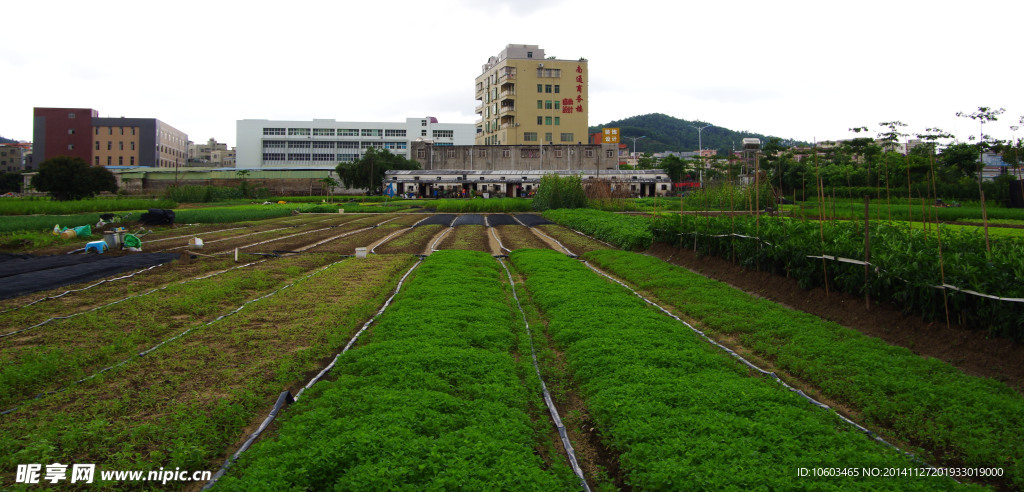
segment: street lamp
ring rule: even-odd
[[[701,134],[702,130],[709,127],[714,125],[706,125],[702,127],[695,126],[694,124],[690,126],[698,130],[698,143],[699,141],[698,147],[699,147],[698,151],[698,155],[701,161],[701,170],[701,174],[705,166],[703,158],[702,149],[702,145]],[[700,180],[701,186],[703,185],[702,174]]]
[[[623,138],[628,138],[633,140],[633,154],[635,158],[636,152],[636,144],[637,140],[644,138],[646,138],[646,136],[642,136],[638,137],[625,137]]]

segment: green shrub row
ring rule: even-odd
[[[172,185],[165,189],[165,197],[178,202],[187,203],[204,203],[228,200],[247,199],[263,199],[270,196],[269,190],[265,187],[257,188],[250,187],[247,182],[243,182],[237,187],[190,185]]]
[[[579,486],[566,466],[545,469],[534,449],[536,440],[527,409],[528,395],[519,378],[512,353],[514,317],[506,298],[499,265],[485,253],[464,251],[441,251],[426,259],[370,332],[368,343],[343,355],[330,375],[336,380],[319,382],[284,414],[277,436],[254,445],[218,485],[220,489],[233,490],[568,490]]]
[[[257,220],[288,216],[295,210],[296,206],[288,205],[272,204],[268,205],[251,205],[224,207],[217,207],[186,209],[175,210],[175,222],[181,224],[239,222]]]
[[[676,216],[659,218],[654,225],[657,241],[692,248],[695,243],[699,253],[733,259],[748,268],[758,268],[794,278],[805,288],[828,285],[830,289],[863,296],[868,291],[873,299],[891,302],[908,312],[920,313],[928,320],[945,321],[947,305],[952,321],[986,329],[994,335],[1024,340],[1024,303],[996,300],[951,289],[942,290],[934,287],[946,284],[990,295],[1024,299],[1024,250],[1024,242],[1008,238],[994,242],[991,252],[986,252],[984,239],[977,230],[970,228],[942,227],[942,271],[936,230],[909,229],[906,223],[870,222],[871,269],[866,283],[864,265],[810,257],[826,255],[858,260],[864,260],[864,223],[854,221],[825,222],[792,220],[783,218]],[[756,239],[735,237],[734,233]]]
[[[521,212],[533,212],[532,200],[519,198],[493,198],[489,199],[443,199],[432,202],[426,205],[435,207],[437,212],[442,213],[498,213]]]
[[[100,213],[119,213],[124,211],[143,210],[153,208],[172,209],[178,204],[173,200],[163,199],[159,200],[139,198],[97,198],[74,201],[55,201],[48,198],[31,198],[27,199],[5,198],[0,201],[0,215],[8,216],[17,215],[68,215],[93,212]]]
[[[526,275],[526,288],[548,321],[548,330],[556,347],[564,352],[569,372],[576,382],[605,443],[618,452],[627,485],[642,490],[771,490],[870,489],[929,490],[955,486],[948,478],[923,478],[798,476],[798,469],[847,467],[913,467],[910,459],[882,445],[772,380],[751,376],[747,368],[694,334],[689,328],[651,308],[627,290],[600,277],[578,262],[548,250],[519,250],[509,254],[516,268]]]
[[[543,212],[543,216],[549,220],[592,236],[626,250],[641,250],[649,248],[654,238],[650,225],[651,219],[639,216],[617,214],[589,209],[556,209]]]
[[[921,221],[923,216],[929,220],[956,221],[975,220],[980,223],[984,215],[979,201],[961,202],[944,201],[944,206],[934,206],[935,202],[926,199],[922,208],[922,199],[918,198],[910,199],[893,197],[887,201],[884,195],[880,198],[876,197],[871,200],[869,216],[871,220],[889,219]],[[824,214],[826,218],[853,219],[861,221],[864,217],[864,198],[846,198],[838,197],[834,200],[829,196],[825,203]],[[1007,220],[1024,220],[1024,209],[1003,207],[993,201],[987,201],[985,212],[990,222],[1003,222]],[[794,215],[812,218],[819,218],[819,200],[813,199],[796,204],[792,209]]]

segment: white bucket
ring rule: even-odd
[[[196,237],[189,240],[189,247],[190,247],[198,249],[203,247],[203,242],[201,238]]]
[[[367,254],[367,248],[365,247],[359,247],[355,249],[355,254],[356,258],[366,258]]]

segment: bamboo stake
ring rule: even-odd
[[[912,228],[912,199],[911,176],[910,168],[909,151],[909,139],[906,144],[907,152],[905,156],[906,160],[907,175],[908,197],[907,195],[908,203],[908,225]]]
[[[831,200],[832,198],[832,221],[833,223],[837,220],[837,216],[836,205],[837,202],[835,194],[835,187],[833,187]]]
[[[761,209],[759,200],[760,184],[759,160],[757,153],[754,154],[755,172],[755,218],[756,230],[755,235],[758,239],[757,245],[758,253],[758,260],[755,265],[757,271],[760,271],[760,255],[761,245],[759,227],[760,221],[759,221]]]
[[[870,261],[870,231],[869,227],[870,215],[869,209],[870,197],[865,195],[864,200],[865,234],[864,236],[865,246],[865,293],[866,309],[870,311],[870,292],[869,281],[870,269],[869,265]]]
[[[950,329],[950,318],[948,302],[948,297],[945,285],[944,268],[942,252],[941,229],[937,216],[937,211],[935,211],[935,222],[937,234],[938,250],[938,255],[940,270],[940,278],[941,280],[947,329]],[[933,203],[937,196],[936,182],[934,168],[934,151],[931,157],[931,179],[933,198]]]
[[[927,221],[925,205],[925,199],[923,196],[921,199],[921,205],[922,215],[921,213],[922,226],[925,232],[925,238],[927,241],[930,231],[930,225]]]
[[[981,191],[980,194],[984,228],[986,249],[986,252],[990,254],[991,252],[990,246],[988,225],[987,216],[987,212],[985,199],[985,195],[983,191]]]
[[[819,178],[819,224],[820,238],[821,242],[822,254],[823,271],[824,285],[827,298],[829,294],[827,264],[825,257],[825,246],[823,230],[824,222],[824,203],[825,197],[823,187],[823,183],[820,177]]]
[[[731,259],[733,264],[737,263],[736,262],[735,241],[735,190],[730,188],[730,209],[731,227],[731,231],[732,235],[730,237],[732,254],[731,252]]]
[[[817,183],[819,220],[819,228],[822,252],[823,274],[825,291],[827,298],[829,294],[827,270],[827,264],[825,259],[823,226],[824,224],[824,196],[823,182],[820,175],[820,169],[816,144],[815,141],[815,150],[814,155],[816,179]]]
[[[887,198],[887,207],[888,219],[891,223],[892,219],[891,209],[890,186],[890,177],[889,172],[888,159],[885,159],[886,186]]]

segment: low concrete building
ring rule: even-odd
[[[550,174],[564,176],[579,175],[585,186],[601,179],[610,185],[611,190],[634,196],[662,196],[670,192],[672,184],[668,174],[661,170],[473,170],[432,169],[428,170],[402,170],[388,171],[385,176],[384,187],[398,195],[425,197],[459,197],[485,193],[490,196],[511,197],[521,197],[532,196],[536,191],[543,176]]]

